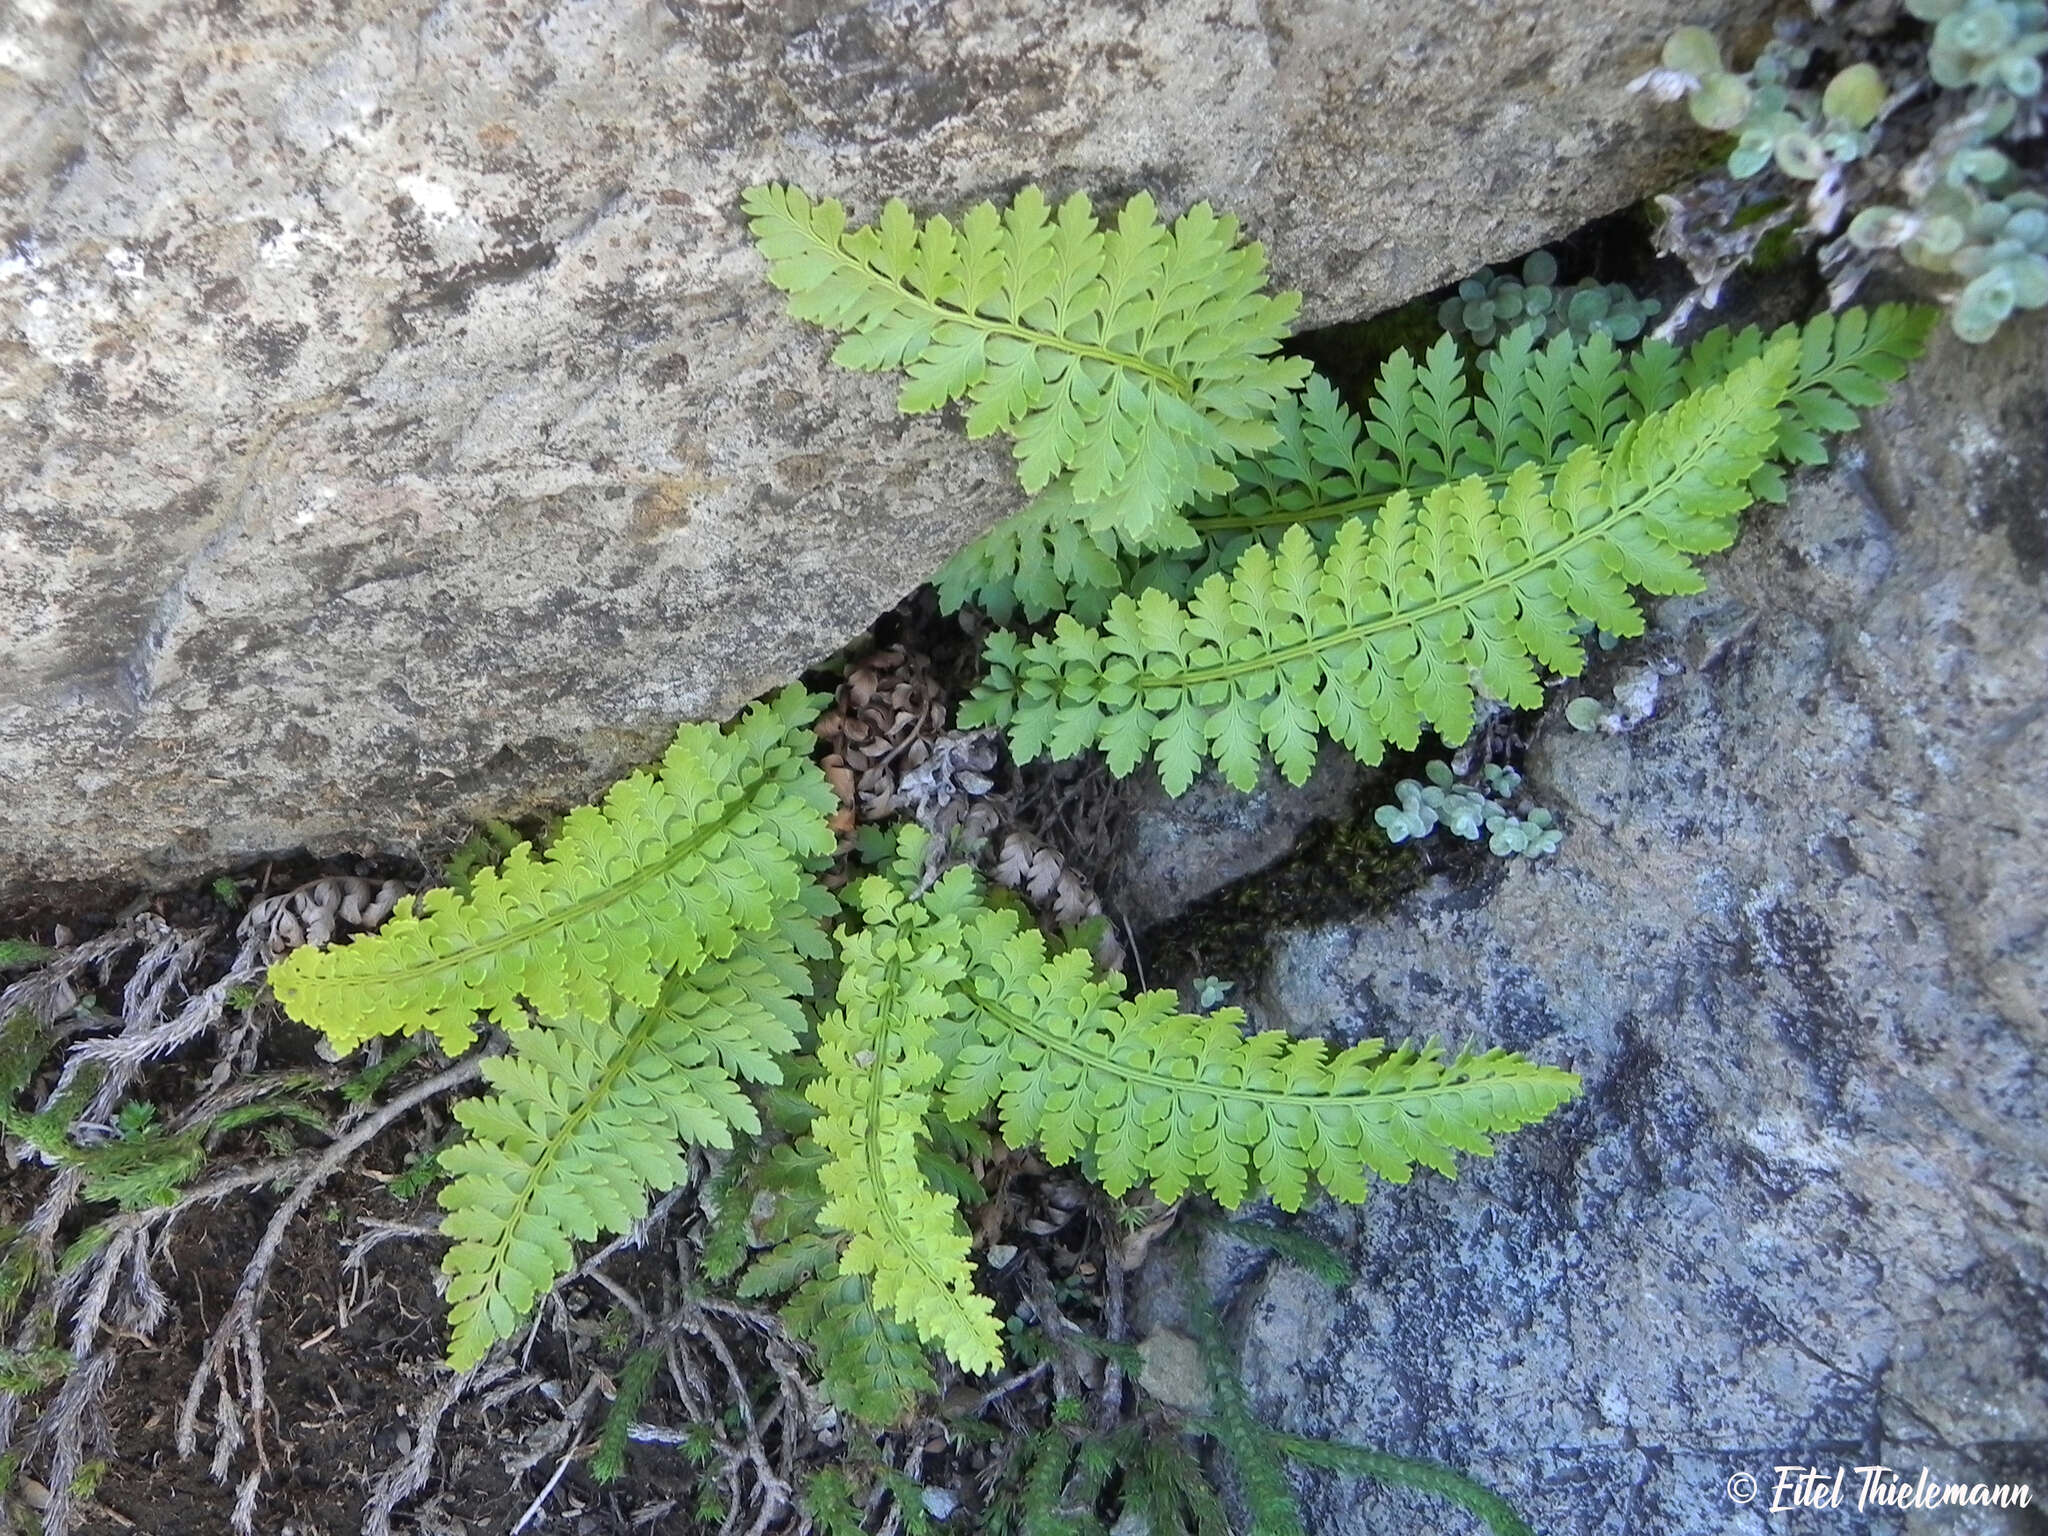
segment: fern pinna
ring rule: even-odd
[[[1498,491],[1479,476],[1388,500],[1374,520],[1347,518],[1324,553],[1301,525],[1289,529],[1274,552],[1255,544],[1229,575],[1211,575],[1185,604],[1156,589],[1117,600],[1100,630],[1061,617],[1053,636],[1025,641],[1005,631],[986,642],[987,677],[960,713],[964,724],[1001,724],[1019,760],[1099,748],[1118,775],[1152,755],[1170,794],[1182,793],[1207,758],[1239,789],[1253,786],[1264,750],[1296,784],[1311,772],[1321,729],[1370,764],[1391,744],[1412,749],[1425,723],[1449,743],[1470,733],[1477,693],[1526,709],[1543,702],[1536,664],[1569,676],[1583,665],[1580,621],[1630,636],[1643,628],[1630,585],[1663,594],[1698,590],[1702,582],[1687,556],[1726,548],[1779,434],[1778,410],[1797,366],[1797,344],[1788,339],[1736,369],[1726,380],[1625,428],[1606,452],[1583,446],[1566,459],[1549,485],[1536,463],[1521,464]]]
[[[1308,375],[1307,363],[1275,355],[1299,308],[1299,294],[1265,295],[1263,248],[1237,244],[1238,223],[1198,203],[1167,228],[1144,193],[1127,202],[1111,228],[1100,229],[1087,197],[1075,193],[1053,210],[1036,187],[1026,187],[1003,211],[984,201],[954,223],[942,216],[919,223],[899,200],[888,201],[875,224],[848,230],[844,207],[787,185],[749,187],[742,202],[774,283],[789,293],[792,314],[848,333],[832,355],[841,365],[864,370],[904,369],[901,409],[918,413],[964,398],[969,437],[1010,432],[1022,484],[1033,493],[1052,487],[1137,540],[1146,540],[1189,499],[1230,489],[1232,463],[1274,444],[1274,409]]]
[[[347,1050],[380,1033],[430,1031],[452,1052],[471,1045],[479,1012],[510,1032],[514,1054],[484,1064],[493,1093],[456,1109],[470,1136],[441,1155],[457,1179],[443,1189],[452,1364],[472,1365],[571,1264],[570,1241],[624,1230],[644,1212],[647,1193],[681,1181],[678,1141],[729,1146],[732,1132],[759,1129],[740,1082],[774,1083],[803,1023],[797,1000],[811,991],[807,960],[828,954],[819,919],[831,906],[809,872],[836,847],[826,821],[838,802],[810,758],[819,700],[794,687],[749,710],[730,728],[684,725],[656,771],[628,775],[596,806],[572,811],[543,855],[520,843],[497,868],[476,871],[466,897],[446,888],[426,894],[423,914],[395,913],[378,933],[325,949],[300,949],[271,969],[271,985],[287,1012]]]
[[[1374,513],[1402,489],[1417,492],[1474,474],[1498,487],[1525,462],[1553,472],[1579,447],[1610,447],[1625,426],[1716,383],[1772,345],[1796,338],[1799,364],[1782,405],[1773,457],[1752,476],[1759,498],[1784,500],[1783,464],[1824,464],[1823,433],[1853,430],[1856,408],[1879,404],[1923,344],[1937,311],[1894,304],[1822,315],[1766,336],[1756,328],[1712,330],[1684,350],[1654,338],[1625,353],[1603,334],[1580,341],[1567,331],[1542,344],[1537,327],[1518,328],[1469,367],[1453,337],[1441,337],[1418,361],[1402,348],[1380,370],[1362,420],[1319,375],[1277,407],[1277,443],[1231,467],[1237,485],[1222,496],[1202,498],[1163,524],[1150,542],[1134,541],[1053,488],[954,557],[935,579],[947,610],[972,601],[1000,622],[1064,611],[1087,623],[1100,622],[1116,592],[1158,587],[1183,598],[1206,575],[1226,569],[1251,542],[1276,543],[1288,528],[1306,524],[1325,544],[1343,519]]]

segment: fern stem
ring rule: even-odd
[[[879,284],[886,285],[940,321],[967,325],[1030,345],[1140,373],[1170,389],[1183,400],[1193,402],[1195,392],[1187,382],[1167,368],[1138,356],[1099,347],[950,305],[931,298],[876,265],[850,254],[840,243],[820,240],[803,224],[804,236],[821,252]]]
[[[1074,1042],[1036,1026],[1032,1020],[988,998],[977,987],[975,1004],[1011,1029],[1042,1045],[1048,1053],[1063,1056],[1104,1077],[1161,1088],[1175,1094],[1219,1092],[1200,1082],[1144,1068],[1109,1054],[1084,1051]],[[1441,1094],[1456,1093],[1470,1086],[1466,1076],[1446,1074],[1439,1082],[1418,1086],[1404,1081],[1388,1091],[1353,1094],[1293,1093],[1233,1084],[1220,1094],[1232,1100],[1290,1106],[1312,1111],[1326,1110],[1337,1101],[1355,1103],[1379,1099],[1408,1106]]]
[[[1210,534],[1280,528],[1338,520],[1359,513],[1379,510],[1407,487],[1394,487],[1321,503],[1299,510],[1276,510],[1261,514],[1204,514],[1192,512],[1185,514],[1187,522],[1206,539]],[[1497,491],[1508,484],[1513,471],[1502,471],[1463,477],[1459,480],[1479,479],[1491,490]],[[1553,473],[1557,466],[1550,464],[1542,467]],[[1435,487],[1426,485],[1419,488],[1426,491]]]

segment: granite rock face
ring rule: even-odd
[[[1269,243],[1278,280],[1307,292],[1307,321],[1362,314],[1548,238],[1659,186],[1697,151],[1683,119],[1621,92],[1675,22],[1753,17],[1752,0],[1545,3],[977,0],[752,5],[694,0],[345,0],[328,5],[26,0],[0,19],[0,301],[0,898],[37,880],[163,877],[298,843],[404,845],[460,817],[587,795],[686,717],[720,716],[843,641],[1019,500],[1002,451],[894,412],[892,385],[831,370],[824,338],[785,319],[745,238],[736,200],[750,181],[788,178],[868,213],[888,194],[944,209],[1034,180],[1107,198],[1149,188],[1170,211],[1208,198]]]
[[[1655,713],[1623,734],[1575,734],[1555,709],[1531,756],[1530,782],[1569,830],[1555,858],[1508,867],[1479,889],[1426,888],[1383,919],[1295,934],[1275,952],[1267,1020],[1354,1037],[1431,1031],[1514,1047],[1583,1074],[1584,1100],[1448,1181],[1432,1176],[1308,1218],[1357,1261],[1358,1283],[1334,1299],[1298,1271],[1274,1268],[1242,1302],[1244,1363],[1259,1406],[1283,1427],[1449,1460],[1501,1490],[1547,1536],[1783,1531],[2005,1533],[2039,1531],[2038,1515],[1854,1510],[1855,1472],[1839,1512],[1765,1515],[1780,1465],[1893,1469],[2048,1490],[2048,987],[2048,374],[2036,325],[1972,351],[1947,338],[1824,476],[1804,478],[1787,509],[1761,510],[1700,596],[1662,603],[1649,637],[1618,656],[1596,686],[1658,678]],[[1313,1474],[1301,1484],[1317,1536],[1478,1530],[1429,1501]],[[1763,1486],[1754,1506],[1726,1496],[1739,1473]]]

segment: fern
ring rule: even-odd
[[[1001,1363],[1000,1331],[989,1300],[974,1290],[968,1241],[954,1202],[930,1186],[919,1165],[924,1123],[943,1064],[931,1047],[964,969],[959,910],[972,904],[971,872],[958,865],[922,901],[912,903],[887,877],[869,876],[854,889],[862,930],[839,937],[843,965],[838,1008],[820,1024],[817,1056],[823,1071],[807,1092],[820,1113],[812,1132],[828,1159],[820,1177],[828,1197],[820,1221],[851,1236],[838,1262],[843,1272],[869,1277],[877,1302],[972,1372],[991,1370]]]
[[[1567,332],[1540,346],[1535,328],[1518,329],[1478,359],[1476,391],[1453,338],[1443,336],[1418,362],[1403,348],[1382,368],[1362,420],[1319,375],[1276,408],[1277,443],[1233,466],[1237,486],[1161,523],[1148,544],[1125,539],[1114,525],[1091,519],[1056,487],[952,559],[936,579],[948,611],[972,600],[999,621],[1066,611],[1083,622],[1099,623],[1115,593],[1154,586],[1183,597],[1207,574],[1227,569],[1251,543],[1274,543],[1292,526],[1307,525],[1324,543],[1344,519],[1375,513],[1402,489],[1415,492],[1475,474],[1497,488],[1524,462],[1553,472],[1580,446],[1610,447],[1624,427],[1720,381],[1771,346],[1796,337],[1799,361],[1780,413],[1772,455],[1750,478],[1760,499],[1784,500],[1783,464],[1824,464],[1823,433],[1854,429],[1856,408],[1877,405],[1924,343],[1936,310],[1887,304],[1782,327],[1767,340],[1757,328],[1714,330],[1684,350],[1654,339],[1623,355],[1604,334],[1580,342]]]
[[[778,1082],[780,1056],[794,1050],[804,1022],[795,998],[810,990],[800,948],[815,925],[795,905],[773,934],[753,936],[729,958],[672,974],[650,1007],[624,1003],[599,1018],[580,1014],[517,1032],[517,1054],[487,1061],[483,1070],[495,1093],[457,1104],[454,1115],[471,1134],[440,1153],[440,1163],[455,1179],[440,1192],[444,1234],[457,1240],[445,1258],[452,1366],[474,1365],[493,1341],[510,1335],[540,1297],[574,1264],[570,1241],[628,1229],[646,1213],[648,1192],[675,1187],[687,1175],[680,1142],[730,1147],[734,1130],[757,1133],[760,1120],[738,1082]]]
[[[835,843],[825,823],[837,801],[809,757],[818,699],[794,687],[747,711],[728,732],[709,725],[682,726],[656,773],[636,772],[612,787],[602,804],[572,811],[544,855],[517,844],[496,869],[476,869],[467,898],[446,887],[425,894],[422,915],[395,913],[377,933],[335,947],[298,950],[270,970],[272,988],[290,1016],[322,1030],[339,1050],[394,1031],[429,1031],[452,1053],[469,1047],[479,1011],[504,1027],[526,1023],[528,1003],[544,1018],[607,1016],[616,998],[650,1008],[668,974],[731,954],[742,933],[765,931],[800,896],[806,860],[830,856]]]
[[[824,1155],[822,1226],[850,1234],[839,1268],[872,1279],[876,1301],[969,1371],[1000,1363],[999,1335],[987,1301],[973,1292],[967,1241],[951,1202],[926,1180],[917,1159],[935,1092],[949,1120],[971,1120],[996,1104],[1009,1145],[1037,1144],[1052,1163],[1080,1160],[1114,1194],[1148,1179],[1167,1202],[1198,1187],[1234,1207],[1262,1186],[1286,1209],[1298,1209],[1313,1178],[1347,1201],[1365,1198],[1367,1172],[1405,1182],[1417,1162],[1450,1174],[1455,1152],[1488,1153],[1491,1134],[1538,1120],[1577,1091],[1576,1077],[1499,1052],[1458,1054],[1368,1041],[1331,1057],[1321,1041],[1240,1033],[1241,1011],[1183,1015],[1165,991],[1123,1000],[1079,949],[1057,955],[1013,910],[985,906],[970,871],[961,865],[914,900],[908,894],[923,866],[924,834],[905,829],[892,874],[868,877],[854,889],[860,930],[841,933],[840,1009],[821,1026],[814,1134]]]
[[[984,909],[964,931],[973,961],[964,984],[973,1009],[945,1080],[946,1111],[961,1119],[999,1102],[1004,1139],[1014,1146],[1035,1142],[1055,1164],[1086,1155],[1092,1173],[1114,1195],[1147,1180],[1165,1202],[1198,1187],[1233,1208],[1262,1188],[1285,1210],[1299,1210],[1313,1178],[1342,1200],[1363,1201],[1368,1171],[1390,1182],[1405,1183],[1417,1162],[1451,1176],[1454,1152],[1487,1155],[1491,1134],[1538,1121],[1577,1092],[1577,1077],[1503,1052],[1462,1052],[1447,1060],[1436,1046],[1389,1048],[1381,1040],[1368,1040],[1330,1057],[1325,1043],[1272,1031],[1245,1037],[1235,1007],[1199,1016],[1178,1012],[1173,992],[1153,991],[1128,1000],[1090,974],[1088,957],[1076,951],[1049,958],[1043,937],[1009,912]]]
[[[1447,742],[1462,741],[1473,725],[1475,692],[1527,709],[1543,700],[1535,664],[1572,676],[1584,661],[1574,622],[1586,619],[1619,636],[1640,634],[1643,618],[1627,590],[1631,584],[1662,594],[1699,590],[1701,580],[1686,556],[1723,549],[1734,537],[1736,515],[1753,500],[1750,480],[1772,451],[1798,345],[1787,338],[1716,384],[1623,429],[1610,450],[1575,449],[1547,489],[1538,464],[1518,465],[1498,493],[1479,476],[1388,500],[1375,523],[1347,518],[1326,553],[1297,525],[1272,552],[1255,545],[1229,576],[1210,576],[1185,605],[1156,590],[1118,599],[1100,631],[1063,618],[1052,637],[1028,641],[997,633],[986,644],[987,677],[960,713],[963,725],[1001,724],[1019,761],[1099,747],[1120,776],[1150,753],[1170,794],[1182,793],[1207,757],[1241,790],[1253,785],[1264,748],[1292,783],[1308,777],[1323,729],[1368,764],[1380,761],[1388,743],[1412,749],[1425,722]]]
[[[1307,376],[1306,363],[1274,355],[1299,308],[1299,294],[1266,295],[1263,247],[1237,244],[1238,224],[1199,203],[1167,228],[1142,192],[1125,205],[1112,228],[1099,229],[1087,197],[1075,194],[1053,210],[1036,187],[1026,187],[1003,212],[984,201],[956,225],[942,216],[919,223],[899,200],[886,203],[876,224],[848,230],[843,206],[787,186],[749,187],[742,201],[775,285],[788,292],[794,316],[847,332],[833,360],[864,371],[905,370],[900,408],[915,413],[965,399],[969,437],[1010,432],[1021,481],[1033,493],[1058,483],[1071,498],[1141,541],[1192,497],[1229,490],[1232,462],[1274,442],[1273,408]]]

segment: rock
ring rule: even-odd
[[[1482,5],[1063,0],[756,5],[616,0],[60,5],[38,0],[1,21],[1,292],[15,318],[0,370],[0,897],[38,880],[170,877],[290,845],[411,847],[459,819],[582,798],[661,743],[678,717],[717,717],[840,644],[1019,499],[1003,451],[893,411],[894,384],[832,370],[825,337],[785,318],[744,235],[736,200],[750,181],[789,178],[869,213],[890,192],[942,209],[1039,178],[1054,190],[1154,191],[1171,210],[1208,198],[1270,244],[1278,280],[1307,291],[1307,321],[1364,313],[1558,234],[1661,185],[1699,152],[1685,117],[1621,91],[1677,21],[1754,18],[1759,1]]]
[[[1326,741],[1306,784],[1289,787],[1269,760],[1263,765],[1259,782],[1249,794],[1236,791],[1212,770],[1202,773],[1180,797],[1168,797],[1155,772],[1144,771],[1133,793],[1128,847],[1114,873],[1112,891],[1116,907],[1138,931],[1178,913],[1226,885],[1251,875],[1285,854],[1313,821],[1345,815],[1358,780],[1358,764],[1348,753]]]
[[[1492,1485],[1548,1536],[1790,1529],[1766,1510],[1779,1466],[1850,1467],[1844,1508],[1812,1519],[1852,1533],[2034,1531],[2003,1513],[1854,1511],[1857,1464],[1978,1481],[2048,1483],[2048,1080],[2037,1065],[2048,1046],[2048,604],[2043,603],[2048,373],[2037,325],[1971,350],[1943,333],[1900,397],[1782,508],[1761,510],[1699,596],[1662,603],[1649,639],[1616,655],[1609,678],[1661,661],[1656,713],[1616,735],[1570,731],[1555,708],[1530,759],[1531,786],[1569,830],[1555,857],[1505,866],[1481,889],[1428,888],[1383,918],[1295,934],[1280,947],[1266,989],[1284,1020],[1351,1038],[1433,1031],[1520,1049],[1583,1074],[1585,1099],[1449,1181],[1426,1174],[1352,1212],[1326,1204],[1309,1220],[1355,1259],[1358,1281],[1336,1299],[1300,1272],[1277,1267],[1246,1301],[1244,1364],[1257,1404],[1282,1427],[1450,1461]],[[1427,1499],[1311,1473],[1300,1483],[1316,1536],[1478,1530]],[[1762,1485],[1753,1507],[1726,1496],[1739,1474]]]
[[[1168,1406],[1192,1413],[1206,1412],[1211,1405],[1212,1392],[1198,1347],[1190,1336],[1171,1328],[1156,1328],[1139,1341],[1137,1348],[1144,1365],[1137,1384],[1149,1395]]]

